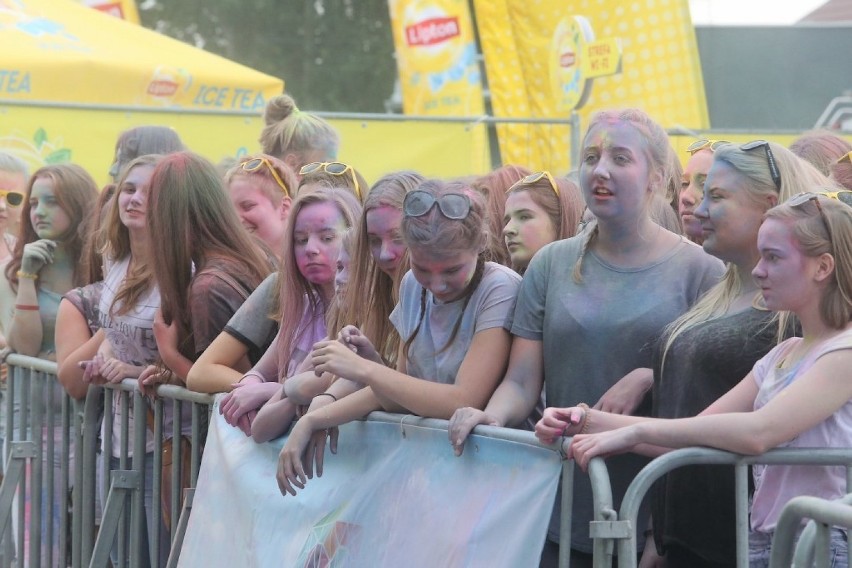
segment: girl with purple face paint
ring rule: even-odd
[[[282,384],[298,373],[310,369],[303,367],[303,361],[314,343],[327,337],[326,313],[334,298],[334,281],[342,236],[353,224],[360,211],[360,206],[353,195],[346,190],[322,188],[300,194],[294,203],[288,223],[288,238],[278,279],[279,308],[276,317],[280,323],[280,329],[272,343],[261,358],[220,402],[219,410],[229,424],[239,428],[248,436],[252,435],[252,424],[260,408],[282,389]],[[287,412],[282,427],[296,414],[296,404],[286,398]]]
[[[525,176],[508,189],[503,220],[502,232],[505,245],[508,250],[512,268],[522,275],[535,253],[548,243],[574,236],[578,228],[584,207],[579,188],[572,182],[564,178],[554,178],[547,170]]]
[[[400,343],[399,335],[389,318],[398,300],[400,280],[409,269],[408,248],[401,234],[402,210],[404,197],[423,181],[423,176],[411,171],[401,171],[385,175],[372,186],[365,202],[365,207],[357,230],[349,234],[353,239],[351,274],[347,288],[349,301],[337,298],[338,311],[329,319],[329,337],[341,339],[365,356],[390,367],[395,365]],[[312,412],[361,388],[360,384],[329,374],[302,373],[285,382],[284,390],[288,398]],[[313,436],[312,443],[325,445],[325,434]],[[336,428],[330,430],[331,439],[336,440]],[[378,348],[373,349],[373,341]]]
[[[618,413],[646,413],[650,410],[645,397],[653,382],[649,346],[668,324],[688,309],[722,274],[722,265],[686,239],[662,228],[652,220],[649,212],[654,196],[667,183],[672,151],[665,131],[640,110],[598,112],[592,119],[583,143],[579,180],[587,206],[598,221],[579,235],[544,246],[533,258],[526,271],[512,322],[513,348],[506,376],[484,411],[463,407],[450,420],[450,442],[460,455],[466,438],[476,424],[519,425],[530,415],[544,386],[548,405],[566,401],[582,402]],[[588,523],[593,516],[589,479],[576,475],[574,482],[573,534],[570,544],[572,566],[590,566],[592,543],[588,536]],[[616,505],[645,461],[634,457],[608,463]],[[543,565],[555,565],[559,550],[559,497],[542,559]]]
[[[404,341],[397,356],[396,371],[369,357],[359,355],[371,345],[348,341],[324,341],[315,345],[311,357],[315,370],[334,374],[365,385],[361,390],[305,415],[295,424],[279,457],[278,480],[282,494],[294,494],[312,477],[314,465],[321,476],[323,445],[311,442],[315,432],[324,440],[326,430],[380,409],[446,419],[458,408],[465,405],[483,406],[502,375],[508,357],[510,342],[508,332],[502,327],[512,307],[519,283],[517,274],[499,264],[483,261],[487,235],[484,199],[468,186],[428,180],[406,195],[403,207],[402,235],[408,245],[412,269],[402,280],[399,302],[390,319]],[[356,353],[349,348],[354,344],[358,348]]]

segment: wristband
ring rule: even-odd
[[[37,280],[38,278],[38,274],[34,273],[27,272],[20,270],[18,271],[17,271],[16,275],[19,279],[24,278],[24,279]]]
[[[335,402],[339,400],[337,398],[334,394],[327,392],[322,392],[324,393],[320,393],[313,398],[315,398],[319,396],[328,396],[332,398]]]
[[[15,308],[16,310],[27,311],[36,311],[40,310],[38,305],[33,305],[15,304]]]

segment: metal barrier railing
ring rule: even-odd
[[[833,501],[807,496],[796,497],[785,505],[779,518],[773,539],[770,561],[770,568],[788,568],[792,565],[798,567],[815,565],[820,568],[830,566],[829,554],[830,528],[835,527],[852,528],[852,494],[847,494],[843,499]],[[796,543],[796,537],[804,519],[812,519],[807,525]]]
[[[846,466],[847,492],[852,486],[852,449],[829,449],[821,448],[775,449],[758,456],[746,456],[708,448],[685,448],[670,452],[655,459],[640,471],[628,488],[621,505],[618,520],[609,531],[602,532],[599,537],[617,541],[619,564],[620,568],[636,568],[636,523],[640,504],[655,481],[668,472],[686,465],[734,465],[736,520],[737,568],[748,568],[748,466],[756,464]]]
[[[93,567],[107,566],[111,560],[114,566],[176,565],[182,535],[191,506],[193,489],[197,481],[208,416],[214,397],[171,385],[161,385],[157,390],[157,397],[147,402],[134,380],[126,379],[122,383],[103,386],[105,405],[103,436],[102,492],[106,497],[100,530],[94,545],[89,565]],[[167,444],[172,463],[169,479],[163,480],[163,451]],[[170,432],[165,436],[164,422],[171,422]],[[188,443],[188,465],[182,460]],[[113,444],[117,427],[120,431],[117,444]],[[183,489],[188,489],[188,497],[182,502]],[[115,425],[114,414],[120,416],[120,423]],[[128,446],[132,436],[133,452]]]
[[[81,517],[74,515],[77,503],[71,500],[71,493],[79,489],[82,478],[82,462],[74,458],[81,453],[83,404],[70,398],[55,380],[56,363],[10,353],[6,361],[8,370],[3,408],[4,444],[4,476],[0,491],[0,551],[3,566],[67,566],[79,561],[73,541],[82,532]],[[68,502],[75,503],[69,512]]]

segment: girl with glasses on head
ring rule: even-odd
[[[450,441],[460,455],[466,438],[476,424],[519,425],[530,415],[544,386],[547,404],[588,404],[621,413],[648,413],[649,407],[640,405],[653,382],[649,346],[666,325],[686,311],[720,276],[723,266],[692,243],[654,223],[649,213],[653,199],[659,198],[670,177],[671,149],[666,132],[641,110],[599,112],[592,119],[583,142],[579,181],[587,206],[598,220],[580,235],[544,246],[527,266],[512,324],[512,353],[506,375],[484,411],[467,408],[457,411],[450,422]],[[593,502],[588,478],[575,476],[572,533],[571,565],[590,566],[592,545],[588,531]],[[609,463],[616,507],[627,486],[646,461],[630,457]],[[542,558],[543,566],[557,563],[559,523],[553,522]],[[559,519],[558,506],[553,518]]]
[[[269,155],[260,154],[242,157],[240,162],[225,173],[224,180],[230,197],[239,218],[246,230],[260,239],[272,252],[277,259],[282,254],[286,238],[285,230],[287,217],[298,182],[295,174],[285,163]]]
[[[758,233],[759,260],[752,273],[768,310],[793,312],[801,323],[802,337],[787,339],[761,358],[743,379],[696,417],[671,420],[616,417],[579,408],[547,410],[538,430],[541,438],[551,438],[564,430],[565,435],[577,434],[584,427],[588,432],[622,426],[607,432],[575,435],[570,454],[585,469],[592,457],[631,451],[656,454],[672,448],[707,446],[748,455],[762,454],[772,448],[849,448],[852,444],[852,381],[848,381],[848,370],[852,364],[852,207],[819,194],[802,194],[768,211]],[[816,466],[758,465],[754,467],[755,490],[751,509],[750,566],[768,566],[770,544],[781,510],[792,497],[804,494],[835,500],[846,494],[846,474],[843,466]],[[832,528],[831,547],[835,566],[846,566],[846,532]]]
[[[311,357],[315,371],[335,374],[366,385],[363,389],[302,417],[293,428],[279,458],[278,480],[282,493],[296,494],[298,488],[303,488],[316,460],[317,474],[321,473],[322,446],[310,442],[315,431],[323,439],[327,429],[364,416],[375,409],[413,413],[425,417],[448,418],[457,408],[470,405],[482,408],[500,380],[508,358],[510,337],[502,327],[514,302],[520,278],[507,267],[482,260],[487,240],[484,199],[468,186],[431,181],[422,182],[417,190],[407,194],[403,206],[402,235],[409,248],[411,271],[403,278],[399,303],[390,318],[402,339],[395,370],[352,351],[349,345],[356,345],[359,353],[371,351],[367,344],[342,341],[325,341],[315,345]]]
[[[502,232],[505,246],[508,252],[512,268],[520,274],[524,273],[530,261],[537,251],[550,242],[571,237],[576,234],[584,207],[581,193],[577,185],[565,178],[555,178],[548,172],[544,171],[527,175],[511,186],[507,192]]]

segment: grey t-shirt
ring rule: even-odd
[[[462,309],[463,300],[444,303],[437,303],[431,293],[426,291],[426,309],[421,328],[409,348],[406,368],[408,375],[445,384],[452,384],[476,332],[503,326],[513,308],[521,280],[520,276],[510,269],[496,263],[486,262],[481,280],[464,311],[458,331],[451,345],[444,350]],[[391,314],[390,319],[404,342],[412,335],[420,319],[421,296],[423,288],[409,271],[403,278],[400,289],[400,300]]]
[[[510,332],[519,337],[543,342],[545,392],[548,406],[568,407],[583,402],[592,405],[613,385],[625,375],[636,368],[652,366],[652,346],[666,325],[682,314],[706,291],[718,281],[724,270],[722,263],[685,239],[661,259],[643,267],[626,269],[610,265],[589,251],[585,256],[582,267],[583,283],[573,282],[572,273],[586,235],[550,243],[536,254],[525,273]],[[588,525],[593,515],[591,487],[587,476],[576,475],[574,486],[574,507],[572,527],[572,548],[586,552],[592,551]],[[616,507],[620,502],[626,488],[647,460],[638,456],[628,454],[607,459]],[[549,539],[558,541],[558,526],[551,525]],[[640,512],[639,523],[644,525],[648,514]],[[644,404],[638,413],[647,414],[650,409]]]
[[[279,326],[277,322],[270,317],[275,301],[278,279],[277,271],[266,277],[250,295],[234,314],[225,326],[224,331],[248,347],[249,351],[248,356],[252,365],[257,363],[270,345],[277,334]]]

